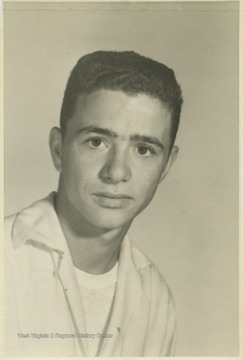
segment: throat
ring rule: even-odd
[[[119,258],[120,247],[124,236],[120,234],[122,236],[117,236],[112,239],[110,238],[108,239],[103,236],[98,238],[79,238],[69,237],[67,240],[74,266],[79,269],[88,273],[96,275],[103,274],[111,270],[115,265]]]
[[[64,203],[58,193],[55,203],[56,211],[60,224],[68,245],[74,266],[79,269],[88,273],[94,274],[96,275],[105,273],[112,269],[118,260],[121,243],[131,224],[127,224],[121,228],[109,229],[101,229],[93,226],[82,218],[80,214],[79,215],[69,207],[67,202]]]

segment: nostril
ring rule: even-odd
[[[124,156],[122,158],[117,156],[114,156],[114,153],[113,156],[106,162],[101,171],[101,175],[104,180],[115,183],[119,182],[126,181],[130,178],[130,172],[129,165],[127,161]]]

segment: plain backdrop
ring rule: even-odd
[[[60,110],[64,89],[71,69],[81,55],[97,50],[133,50],[153,58],[173,68],[184,93],[184,103],[177,143],[180,148],[180,154],[169,175],[160,186],[152,204],[134,221],[129,234],[154,262],[166,278],[174,295],[177,310],[178,334],[176,356],[236,356],[238,352],[238,156],[238,8],[237,2],[205,3],[146,3],[5,3],[4,23],[5,55],[5,211],[6,215],[16,212],[57,188],[58,175],[55,171],[49,154],[48,139],[50,128],[58,125]]]

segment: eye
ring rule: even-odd
[[[91,145],[95,147],[99,147],[101,145],[102,141],[99,139],[94,139],[90,140]]]
[[[94,149],[97,148],[101,149],[105,147],[106,145],[103,139],[99,137],[94,137],[87,140],[87,142],[88,146]]]
[[[156,153],[155,149],[151,146],[147,144],[140,144],[142,145],[138,145],[136,150],[138,154],[144,157],[149,157],[155,155]]]
[[[138,149],[138,153],[141,155],[146,155],[147,151],[148,153],[148,148],[143,146],[139,146]]]

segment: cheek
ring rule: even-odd
[[[136,181],[134,182],[135,188],[138,194],[140,199],[147,202],[151,200],[156,190],[159,183],[160,177],[160,172],[156,171],[157,172],[152,172],[146,171],[148,172],[141,174],[143,173],[138,174]]]
[[[138,183],[139,184],[149,189],[151,188],[152,189],[156,188],[159,183],[162,174],[165,167],[162,161],[163,160],[152,163],[153,162],[150,163],[148,162],[142,166],[136,168],[136,174],[134,173],[135,176]]]
[[[89,186],[97,176],[97,172],[98,170],[96,165],[94,161],[90,161],[87,157],[75,154],[71,154],[73,155],[65,158],[63,169],[63,176],[67,185],[77,188],[81,191],[81,188]]]

